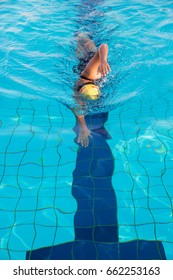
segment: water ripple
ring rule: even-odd
[[[117,107],[117,100],[120,103],[135,97],[139,87],[143,86],[143,93],[148,94],[148,80],[152,79],[153,71],[159,71],[160,66],[166,67],[171,64],[172,56],[173,37],[172,32],[173,23],[172,16],[172,1],[139,1],[131,0],[127,6],[127,1],[123,0],[119,1],[100,1],[99,6],[93,4],[92,12],[86,12],[89,7],[83,6],[79,0],[71,1],[65,3],[61,0],[58,6],[56,1],[37,1],[33,0],[29,1],[1,1],[1,28],[0,64],[1,76],[0,80],[2,92],[10,94],[10,90],[6,88],[6,84],[7,80],[11,80],[13,86],[15,82],[15,92],[13,87],[12,93],[20,91],[23,87],[28,94],[28,99],[31,96],[43,97],[49,99],[50,97],[55,98],[60,101],[64,99],[63,103],[70,106],[74,104],[73,97],[73,86],[77,78],[77,74],[73,72],[73,67],[78,64],[75,52],[76,44],[74,39],[76,31],[88,31],[92,34],[97,45],[102,42],[107,42],[109,45],[109,59],[112,70],[112,78],[108,79],[108,85],[102,89],[103,95],[109,93],[108,101],[104,106],[97,104],[97,111],[111,110]],[[90,113],[94,112],[96,106],[91,104]],[[155,80],[153,87],[157,90],[157,81]],[[107,103],[112,105],[107,107]],[[62,91],[64,96],[62,99]]]

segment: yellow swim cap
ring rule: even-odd
[[[93,100],[95,100],[99,98],[99,96],[100,90],[99,92],[99,87],[93,84],[86,84],[86,85],[84,84],[80,90],[79,92],[83,95],[88,99]]]

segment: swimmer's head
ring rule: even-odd
[[[99,98],[100,93],[99,88],[97,85],[91,84],[84,84],[81,88],[79,92],[86,98],[91,100],[95,100]]]

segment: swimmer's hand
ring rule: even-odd
[[[98,68],[98,73],[101,73],[102,76],[106,76],[107,75],[110,70],[111,72],[111,69],[107,61],[108,60],[102,60],[101,59],[100,64]]]
[[[80,145],[81,143],[81,146],[87,147],[89,144],[89,137],[93,138],[92,137],[91,133],[90,135],[90,129],[89,131],[87,127],[80,127],[79,132],[78,138],[77,141]]]

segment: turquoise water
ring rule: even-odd
[[[74,140],[75,134],[72,129],[75,124],[75,118],[67,106],[72,107],[75,103],[73,99],[73,86],[78,77],[73,68],[77,65],[75,31],[90,32],[97,46],[105,41],[109,46],[109,61],[112,70],[108,76],[102,89],[102,99],[97,103],[90,104],[89,114],[111,111],[105,126],[112,137],[108,142],[115,159],[115,166],[112,178],[113,187],[117,197],[119,242],[125,242],[135,240],[162,241],[168,260],[173,258],[173,219],[172,215],[173,197],[173,159],[172,155],[173,125],[172,107],[173,103],[172,61],[173,39],[172,31],[173,25],[173,1],[148,0],[138,1],[107,1],[54,1],[35,0],[17,1],[7,0],[0,3],[1,22],[0,55],[0,103],[1,107],[0,120],[0,220],[0,240],[1,244],[0,259],[25,259],[26,251],[71,242],[75,239],[74,220],[77,209],[77,202],[72,193],[73,170],[75,169],[78,147]]]

